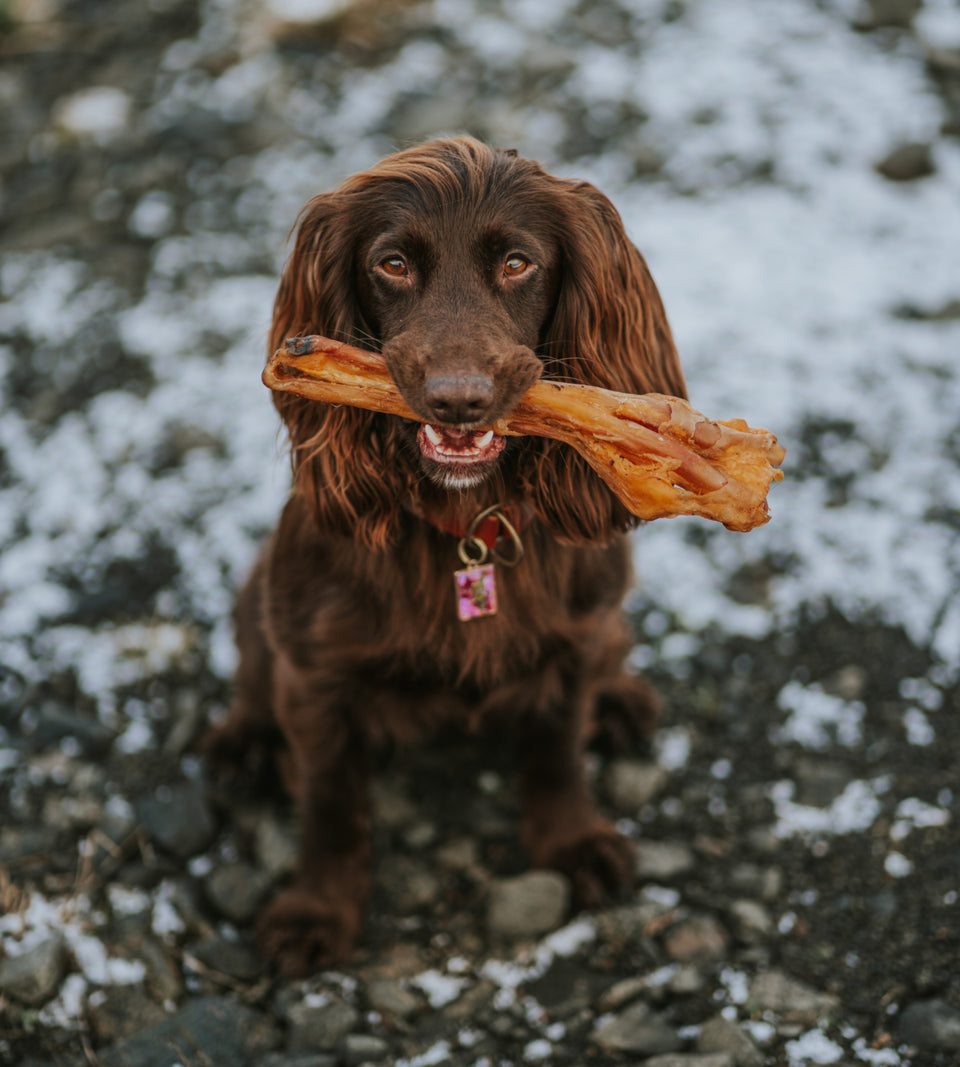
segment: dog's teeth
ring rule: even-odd
[[[442,439],[441,434],[430,424],[426,423],[424,426],[425,433],[430,442],[435,446],[440,446]]]
[[[485,448],[490,444],[493,439],[494,434],[493,430],[488,430],[477,438],[475,441],[475,447],[479,449]]]

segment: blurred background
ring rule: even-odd
[[[183,958],[198,936],[247,939],[249,914],[231,917],[207,882],[216,863],[263,862],[256,826],[234,839],[217,821],[226,801],[207,796],[191,745],[205,720],[229,702],[232,599],[289,488],[284,442],[260,377],[272,298],[291,228],[304,201],[397,148],[442,134],[470,133],[600,187],[615,203],[660,287],[677,339],[693,403],[712,418],[741,418],[774,431],[786,446],[785,481],[771,489],[772,522],[747,536],[679,518],[636,533],[635,666],[651,673],[669,702],[650,792],[616,794],[616,773],[597,768],[628,833],[679,840],[697,862],[672,875],[678,903],[712,912],[723,937],[693,1001],[665,993],[673,1029],[702,1025],[709,1005],[743,1021],[758,1014],[719,973],[778,965],[840,999],[825,1045],[779,1024],[752,1034],[771,1062],[951,1063],[960,1029],[956,887],[960,877],[956,775],[960,582],[960,8],[949,0],[367,0],[0,0],[0,913],[8,962],[68,931],[46,986],[30,997],[0,971],[7,1021],[0,1056],[88,1038],[98,1048],[145,1028],[207,988]],[[446,1032],[408,1041],[356,1025],[398,1062],[415,1063],[440,1041],[453,1064],[527,1055],[565,1063],[620,1054],[594,1035],[595,1009],[579,1033],[521,1022],[469,1057]],[[144,894],[129,901],[186,985],[83,964],[85,937],[99,943],[107,963],[134,956],[111,926],[124,912],[116,885]],[[780,873],[759,928],[747,936],[730,909],[736,860]],[[425,795],[425,811],[396,825],[411,864],[450,841]],[[384,944],[411,920],[427,946],[443,887],[383,920]],[[184,845],[163,838],[182,786],[186,827],[209,819],[209,832]],[[139,990],[134,1029],[116,1029],[106,1008],[121,988]],[[448,833],[478,837],[481,868],[498,874],[497,835],[461,825]],[[178,928],[159,933],[149,925],[174,886],[182,894]],[[96,871],[90,836],[99,833],[121,851]],[[88,857],[84,898],[106,918],[77,909],[78,863]],[[423,847],[403,836],[418,818],[434,828]],[[449,978],[450,946],[440,945],[429,963]],[[651,766],[622,759],[616,768],[644,779]],[[912,1005],[920,1029],[894,1025]],[[614,969],[620,977],[641,965],[629,954]],[[393,783],[408,806],[419,787]],[[660,946],[647,963],[679,962]],[[837,877],[844,856],[857,872]]]

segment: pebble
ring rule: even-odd
[[[204,850],[213,840],[217,831],[216,823],[201,786],[191,781],[182,781],[172,785],[160,787],[153,796],[142,798],[138,806],[140,819],[148,833],[158,845],[181,858],[189,858]]]
[[[668,772],[656,763],[632,759],[615,759],[609,764],[603,777],[603,783],[607,798],[616,809],[627,814],[634,814],[661,792],[668,780]]]
[[[761,903],[748,899],[740,899],[731,903],[729,910],[730,914],[734,921],[737,935],[742,941],[753,942],[764,939],[770,936],[774,927],[773,920],[769,912]]]
[[[717,920],[707,915],[695,915],[676,924],[665,933],[663,941],[664,949],[670,959],[680,962],[698,962],[722,959],[727,950],[729,939],[727,932]]]
[[[559,926],[566,916],[570,903],[571,890],[569,880],[555,871],[534,870],[513,878],[495,880],[491,883],[487,915],[487,928],[492,937],[512,940],[539,936]]]
[[[399,914],[406,915],[430,906],[435,902],[440,892],[440,883],[437,877],[424,862],[404,855],[397,854],[386,857],[380,864],[379,879],[388,892],[392,905]]]
[[[771,1011],[781,1016],[783,1021],[801,1023],[811,1025],[836,1010],[839,1005],[838,999],[831,995],[820,992],[778,970],[769,970],[758,974],[749,987],[748,1006],[753,1011]]]
[[[205,967],[218,974],[246,982],[253,982],[264,973],[264,963],[259,953],[251,947],[241,942],[230,940],[218,935],[213,935],[188,946],[188,952]]]
[[[345,1060],[348,1065],[361,1064],[383,1060],[389,1055],[390,1047],[387,1041],[372,1035],[362,1034],[349,1034],[344,1044],[344,1052]]]
[[[275,881],[296,870],[299,859],[299,843],[296,830],[292,823],[282,821],[267,814],[258,820],[255,831],[254,850],[258,865]]]
[[[55,994],[64,975],[67,962],[65,944],[58,935],[42,941],[20,955],[6,957],[0,964],[0,991],[25,1004],[34,1005],[43,1004]]]
[[[606,1051],[631,1053],[642,1056],[649,1056],[677,1051],[683,1043],[679,1035],[644,1003],[638,1001],[623,1012],[601,1022],[592,1035],[592,1041]]]
[[[644,1067],[737,1067],[735,1060],[727,1053],[720,1052],[716,1053],[702,1054],[670,1053],[653,1057],[644,1061]]]
[[[141,984],[109,986],[97,991],[88,998],[87,1013],[90,1025],[99,1043],[109,1044],[155,1026],[166,1018],[166,1013],[158,1003],[150,997]]]
[[[717,1016],[703,1024],[696,1044],[699,1052],[713,1054],[726,1054],[734,1067],[763,1067],[764,1057],[747,1033],[734,1023],[721,1016]]]
[[[296,1052],[315,1050],[329,1051],[337,1048],[360,1021],[360,1014],[352,1006],[341,1001],[333,1001],[315,1006],[307,1001],[301,1001],[291,1006],[286,1013],[289,1026],[287,1045],[289,1051]]]
[[[274,1039],[272,1029],[263,1017],[231,997],[201,997],[188,1003],[183,1009],[153,1027],[98,1051],[98,1061],[105,1067],[169,1067],[177,1060],[170,1058],[174,1049],[188,1049],[193,1063],[239,1064],[257,1060],[257,1053],[266,1050]]]
[[[404,1019],[418,1012],[420,1003],[417,997],[405,988],[400,981],[384,977],[371,979],[366,986],[367,1001],[371,1009],[384,1015]]]
[[[336,1056],[318,1053],[314,1054],[309,1053],[290,1055],[275,1052],[269,1054],[259,1062],[258,1067],[338,1067],[338,1060]]]
[[[658,881],[671,882],[688,873],[694,868],[696,861],[693,851],[683,844],[642,839],[637,842],[637,853],[636,870],[637,878],[642,881]]]
[[[217,867],[204,879],[204,889],[211,904],[226,918],[237,923],[247,923],[255,917],[271,885],[271,878],[269,874],[247,863],[240,862]]]
[[[923,143],[909,143],[896,148],[876,164],[875,170],[888,180],[900,182],[917,180],[935,174],[935,168],[930,145]]]
[[[866,29],[876,29],[885,27],[904,28],[910,28],[914,18],[921,9],[923,0],[867,0],[869,10],[862,25]]]
[[[919,1049],[927,1050],[960,1052],[960,1010],[940,998],[914,1002],[902,1013],[899,1023],[899,1037],[902,1042]]]

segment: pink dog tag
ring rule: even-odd
[[[458,616],[461,621],[467,621],[495,614],[497,610],[497,597],[496,582],[493,562],[469,566],[455,572],[457,596]]]

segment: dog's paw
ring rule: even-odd
[[[647,748],[661,714],[661,700],[653,686],[642,677],[623,674],[599,690],[596,697],[590,748],[606,756],[642,751]]]
[[[607,823],[602,823],[574,841],[561,844],[552,852],[547,865],[568,875],[571,880],[574,899],[579,907],[592,908],[619,897],[632,887],[636,879],[636,850],[634,844]]]
[[[212,780],[219,786],[243,793],[270,793],[278,789],[277,758],[283,747],[283,738],[278,730],[252,730],[248,728],[238,728],[228,719],[223,724],[210,726],[200,739],[196,749],[204,759]]]
[[[287,978],[303,978],[318,970],[342,961],[352,950],[360,925],[360,907],[356,902],[342,901],[331,903],[306,890],[294,887],[280,893],[261,915],[257,929],[258,940],[263,954],[275,962],[281,974]]]

